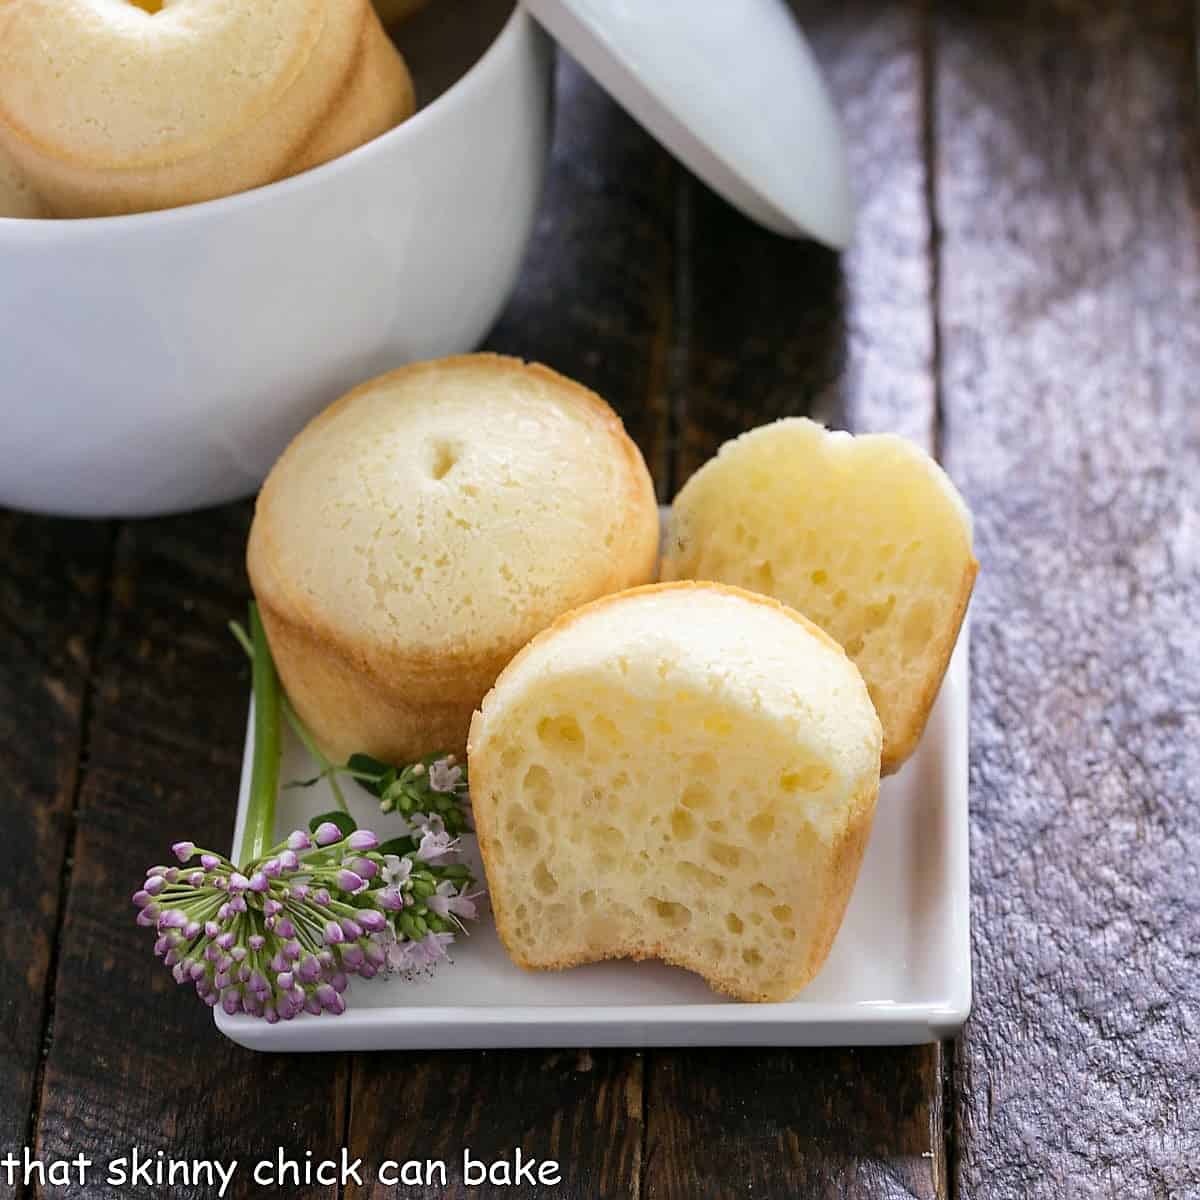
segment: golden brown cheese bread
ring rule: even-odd
[[[46,215],[44,206],[22,173],[8,155],[0,147],[0,218],[38,218]]]
[[[968,509],[942,468],[920,448],[899,436],[834,433],[807,419],[786,419],[754,430],[730,442],[689,480],[675,500],[664,554],[663,579],[712,579],[771,595],[803,613],[837,639],[860,669],[884,726],[883,773],[895,772],[915,749],[939,689],[966,610],[978,567],[972,551],[972,524]]]
[[[426,7],[430,0],[374,0],[376,9],[385,25],[392,25],[399,24],[418,11]]]
[[[613,957],[655,958],[699,972],[715,989],[747,1001],[790,999],[813,978],[827,957],[853,888],[873,819],[879,782],[881,729],[861,676],[838,645],[804,617],[768,598],[719,585],[686,583],[637,589],[600,600],[561,618],[512,660],[471,723],[469,759],[473,808],[498,931],[513,960],[526,968],[553,969]]]
[[[410,75],[368,0],[70,0],[6,0],[0,6],[0,143],[55,216],[79,217],[161,209],[240,192],[303,171],[359,145],[408,117],[415,107]]]
[[[249,541],[248,569],[283,683],[297,710],[327,751],[340,760],[359,750],[398,764],[438,750],[463,752],[472,713],[505,664],[533,636],[562,613],[599,596],[654,579],[659,515],[646,466],[615,413],[597,395],[545,368],[485,353],[409,366],[360,386],[320,415],[293,441],[267,478],[260,495]]]

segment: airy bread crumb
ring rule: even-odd
[[[883,774],[895,772],[916,747],[939,689],[966,610],[978,566],[973,554],[970,512],[944,471],[916,445],[898,436],[834,433],[807,419],[786,419],[754,430],[730,442],[689,480],[674,501],[662,568],[663,579],[716,580],[770,595],[806,615],[836,639],[859,667],[883,724]]]
[[[721,992],[749,1001],[790,999],[813,978],[828,954],[854,884],[872,820],[879,781],[880,727],[860,675],[839,647],[803,617],[763,597],[716,585],[675,584],[641,588],[600,600],[564,617],[530,644],[504,671],[473,720],[469,748],[474,813],[498,929],[514,961],[529,968],[558,968],[611,957],[656,958],[697,971]]]

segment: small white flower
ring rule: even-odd
[[[444,919],[449,919],[451,915],[468,920],[475,919],[477,912],[477,907],[474,901],[483,894],[482,891],[467,895],[468,884],[464,883],[461,890],[456,890],[454,882],[447,880],[439,884],[435,893],[426,902],[430,909]]]
[[[388,854],[384,858],[384,864],[381,873],[385,886],[400,888],[410,877],[412,870],[412,863],[410,858]]]
[[[416,856],[426,862],[435,862],[449,854],[453,851],[456,842],[446,833],[427,832],[423,835],[420,843],[416,851]]]
[[[437,814],[414,813],[412,817],[412,826],[409,832],[432,833],[439,836],[445,834],[445,826],[443,818]]]
[[[460,766],[454,765],[451,757],[434,761],[429,768],[429,784],[431,789],[440,793],[452,793],[458,788],[463,776],[463,771]]]
[[[410,944],[412,948],[412,956],[416,965],[431,967],[437,964],[441,959],[448,959],[447,947],[454,943],[455,937],[453,933],[438,933],[430,932],[418,942]]]

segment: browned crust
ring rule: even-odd
[[[674,591],[696,590],[734,596],[761,606],[774,609],[803,627],[819,640],[853,665],[840,644],[821,628],[798,611],[767,595],[716,581],[680,580],[645,584],[604,595],[561,615],[526,644],[509,662],[488,693],[501,687],[507,674],[514,669],[544,641],[551,638],[594,610],[643,594]],[[476,718],[481,717],[481,712],[476,712]]]
[[[881,765],[881,775],[888,776],[899,770],[915,750],[922,736],[942,683],[961,630],[979,568],[978,561],[972,557],[964,570],[950,619],[946,623],[937,642],[936,669],[925,672],[918,689],[914,691],[902,722],[890,731],[885,725]]]
[[[27,139],[0,116],[0,140],[42,196],[49,214],[65,216],[96,216],[167,208],[246,191],[324,163],[370,140],[406,119],[416,108],[412,81],[403,59],[383,29],[369,0],[349,0],[337,17],[339,41],[335,52],[322,52],[318,28],[302,62],[299,57],[266,96],[257,99],[251,116],[185,152],[178,147],[144,161],[109,163],[74,162],[71,156]]]
[[[404,59],[385,31],[372,5],[368,1],[362,12],[360,35],[337,88],[331,95],[323,113],[317,118],[303,139],[295,145],[278,173],[280,178],[312,168],[354,148],[407,119],[415,111],[415,95],[412,79]]]
[[[280,71],[274,87],[257,98],[255,103],[241,114],[241,123],[219,131],[218,137],[224,141],[237,137],[255,124],[300,78],[311,58],[320,36],[320,30],[316,30],[296,51],[284,70]],[[24,146],[50,161],[89,171],[106,171],[114,169],[110,164],[94,162],[60,145],[51,145],[17,122],[0,103],[0,125]],[[173,154],[125,164],[131,170],[144,170],[171,166],[196,154],[208,152],[211,147],[207,145],[199,147],[176,147]],[[373,12],[372,0],[362,0],[363,6]]]
[[[558,970],[608,959],[657,960],[698,973],[718,992],[746,1002],[784,1001],[795,996],[814,978],[824,964],[839,929],[856,882],[873,821],[878,791],[876,776],[854,798],[847,820],[832,849],[833,865],[808,956],[796,970],[781,977],[778,988],[767,991],[752,988],[747,979],[714,966],[699,955],[668,941],[630,943],[538,961],[528,958],[510,925],[504,898],[493,890],[493,909],[498,935],[515,964],[529,970]],[[509,672],[543,640],[550,639],[588,613],[641,594],[674,591],[702,591],[734,596],[782,613],[852,664],[840,644],[812,621],[774,598],[733,586],[714,582],[684,580],[638,587],[597,599],[560,617],[519,652],[500,675],[491,691],[499,690]],[[477,711],[472,721],[467,749],[477,836],[487,880],[497,877],[491,796],[495,787],[489,782],[492,763],[477,743],[483,713]]]
[[[343,693],[330,699],[341,711],[348,703],[361,706],[364,726],[382,725],[381,712],[393,712],[397,731],[390,745],[377,739],[375,752],[380,758],[412,757],[437,750],[463,748],[471,714],[508,660],[520,649],[524,638],[505,644],[457,648],[452,652],[421,651],[352,637],[328,624],[303,595],[282,578],[272,564],[277,561],[269,519],[264,515],[272,502],[276,473],[271,472],[260,494],[247,548],[247,569],[286,688],[300,711],[307,712],[314,733],[323,743],[322,729],[331,726],[322,716],[323,706],[306,682],[320,670],[302,667],[301,658],[323,660],[329,676],[358,679],[360,687],[337,689]],[[625,496],[614,499],[627,516],[619,531],[632,545],[645,533],[645,547],[636,558],[615,551],[608,575],[596,578],[595,592],[618,591],[632,581],[653,579],[657,558],[657,506],[646,466],[616,413],[597,394],[543,366],[496,354],[472,354],[412,364],[364,383],[330,405],[298,435],[280,457],[282,463],[305,434],[327,422],[358,397],[396,379],[464,367],[535,376],[553,385],[563,402],[581,406],[608,434],[622,459],[626,479]],[[461,713],[461,726],[451,740],[427,744],[426,735],[454,726],[449,713]],[[331,741],[325,748],[339,751],[345,747]]]

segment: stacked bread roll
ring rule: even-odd
[[[369,0],[40,0],[8,0],[0,6],[0,147],[52,215],[72,217],[116,214],[167,208],[244,191],[308,169],[360,145],[411,115],[415,103],[407,66],[384,31]]]
[[[603,595],[654,579],[660,527],[653,488],[642,457],[607,404],[588,390],[544,368],[485,353],[414,365],[369,382],[334,404],[299,435],[274,467],[260,493],[248,549],[248,570],[282,680],[295,707],[326,750],[340,761],[359,750],[398,764],[437,751],[463,752],[472,713],[508,660],[561,613]]]

